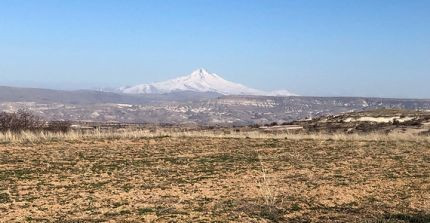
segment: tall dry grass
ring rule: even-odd
[[[260,174],[259,179],[258,179],[256,184],[258,187],[258,191],[261,197],[263,198],[264,204],[266,206],[270,209],[270,208],[275,207],[278,200],[278,193],[273,185],[272,178],[268,176],[270,174],[269,173],[263,162],[262,158],[259,154],[258,157],[260,164],[260,169],[261,167]]]
[[[163,129],[156,131],[127,129],[107,131],[96,129],[96,130],[81,132],[83,131],[70,131],[65,133],[59,132],[33,132],[23,131],[19,133],[10,132],[0,133],[0,143],[31,143],[53,141],[64,141],[87,140],[108,139],[112,140],[117,139],[135,139],[146,138],[169,137],[197,137],[220,138],[239,138],[262,139],[281,139],[302,140],[306,139],[315,140],[348,140],[371,141],[390,141],[394,140],[413,141],[419,141],[430,142],[430,136],[421,136],[409,133],[390,133],[386,134],[380,133],[354,134],[332,134],[316,133],[312,134],[300,133],[267,133],[259,131],[235,132],[229,132],[205,130],[199,131],[174,131],[167,129]]]

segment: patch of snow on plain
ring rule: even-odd
[[[370,122],[381,123],[385,123],[394,122],[394,120],[396,120],[401,123],[407,121],[413,120],[415,118],[413,117],[407,117],[401,118],[397,116],[395,117],[370,117],[366,116],[368,117],[350,118],[350,117],[344,120],[344,122]]]

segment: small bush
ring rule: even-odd
[[[69,131],[70,131],[71,126],[71,122],[69,121],[52,121],[47,124],[47,125],[44,129],[45,131],[54,132],[60,132],[65,133]]]
[[[260,128],[260,125],[258,124],[253,124],[248,127],[252,128]]]
[[[272,126],[277,126],[279,124],[277,122],[273,122],[269,125]]]
[[[269,127],[273,126],[277,126],[279,124],[277,122],[273,122],[269,124],[265,124],[265,126]]]

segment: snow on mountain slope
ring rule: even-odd
[[[206,69],[199,69],[192,72],[190,75],[181,77],[166,81],[149,84],[144,84],[128,87],[123,87],[119,89],[120,92],[128,94],[153,94],[168,93],[182,91],[207,92],[214,92],[226,95],[259,95],[282,96],[289,96],[295,95],[285,90],[271,92],[267,92],[247,87],[246,86],[228,81],[213,73],[209,73]]]

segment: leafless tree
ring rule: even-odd
[[[21,109],[14,113],[1,112],[0,115],[0,131],[3,132],[9,131],[14,132],[18,132],[26,130],[27,131],[38,131],[42,130],[45,123],[41,118],[35,115],[28,111],[24,110]]]

